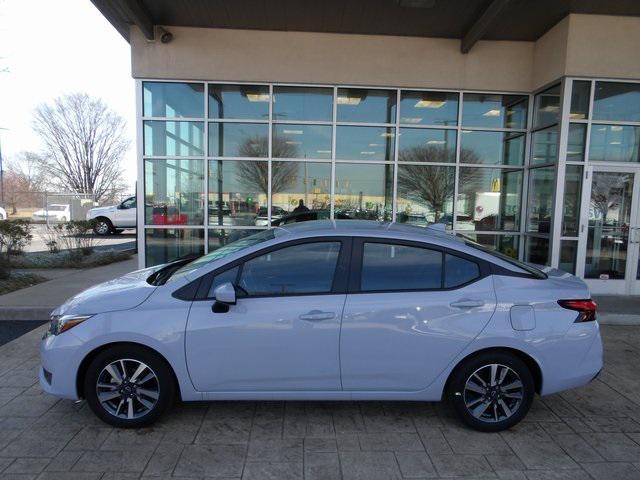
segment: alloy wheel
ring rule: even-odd
[[[154,409],[160,396],[160,389],[158,377],[152,369],[146,364],[134,359],[120,359],[112,362],[102,369],[98,377],[96,388],[98,400],[103,408],[113,416],[124,419],[137,419],[143,417]]]
[[[493,423],[504,421],[513,416],[522,403],[524,396],[524,385],[518,374],[508,366],[494,363],[482,366],[470,375],[465,384],[463,398],[465,406],[471,415],[482,422]]]
[[[104,221],[99,221],[96,225],[96,232],[101,235],[106,235],[109,231],[109,225]]]

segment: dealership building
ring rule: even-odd
[[[132,73],[136,81],[138,185],[138,231],[141,264],[150,266],[193,254],[202,254],[279,222],[302,203],[318,218],[391,220],[424,227],[436,222],[485,246],[526,261],[557,267],[584,278],[595,293],[640,293],[640,2],[626,0],[368,0],[217,0],[91,0],[131,45]]]

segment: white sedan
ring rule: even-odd
[[[32,219],[35,221],[48,221],[65,222],[71,219],[70,204],[51,204],[45,209],[36,210],[32,215]]]

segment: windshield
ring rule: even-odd
[[[50,205],[49,208],[50,211],[64,211],[66,208],[66,206],[64,205]]]
[[[218,260],[239,251],[275,238],[275,230],[269,229],[240,239],[223,246],[206,255],[202,256],[183,266],[174,273],[168,281],[169,282],[173,281],[192,271],[197,269],[208,263]]]
[[[509,263],[523,270],[537,278],[542,279],[546,279],[547,275],[540,270],[530,265],[515,259],[514,258],[489,248],[473,241],[461,234],[461,236],[465,244],[473,248],[475,248],[500,259]]]

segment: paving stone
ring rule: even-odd
[[[603,459],[596,450],[591,447],[579,434],[570,433],[566,434],[554,435],[553,438],[563,450],[573,458],[576,462],[594,462],[603,461]]]
[[[414,433],[416,430],[411,418],[406,416],[397,416],[378,415],[374,416],[364,416],[364,422],[365,428],[368,433]]]
[[[422,428],[418,430],[421,439],[426,450],[429,455],[440,454],[453,454],[453,451],[446,440],[440,428]]]
[[[12,463],[15,459],[11,457],[3,457],[5,458],[0,458],[0,473]]]
[[[37,480],[102,480],[105,478],[102,473],[74,472],[53,472],[45,471],[37,477]]]
[[[113,429],[100,448],[102,450],[110,450],[114,451],[123,450],[155,450],[163,437],[163,433],[152,428],[144,429]]]
[[[390,452],[339,452],[341,468],[344,480],[376,480],[401,479],[401,474],[394,454]]]
[[[18,436],[9,442],[9,444],[0,452],[0,456],[27,457],[54,457],[79,430],[73,429],[43,430],[31,429],[33,430],[24,431]]]
[[[636,444],[628,435],[621,433],[593,433],[589,434],[582,434],[582,436],[605,460],[617,462],[630,462],[637,461],[640,457],[640,445]]]
[[[525,472],[528,480],[584,480],[588,478],[588,475],[582,470],[573,469],[571,470],[564,470],[560,471],[552,470],[547,470],[529,471]]]
[[[70,450],[98,450],[110,434],[112,430],[110,427],[101,427],[89,426],[82,429],[69,443],[66,448]]]
[[[474,431],[467,428],[453,428],[446,428],[442,429],[442,433],[454,453],[459,454],[473,454],[477,455],[490,454],[499,454],[506,455],[514,453],[499,435]]]
[[[297,480],[303,477],[302,466],[302,462],[279,462],[275,463],[255,462],[250,462],[246,464],[242,478],[244,480]]]
[[[382,433],[378,434],[359,434],[360,449],[364,451],[419,451],[425,451],[419,436],[415,433]]]
[[[556,444],[548,434],[538,426],[533,424],[519,426],[511,430],[501,433],[501,436],[526,466],[531,469],[573,469],[577,468],[577,464]]]
[[[252,440],[249,444],[247,459],[248,462],[256,461],[263,462],[302,462],[303,458],[303,439],[275,439],[273,440]]]
[[[174,471],[174,475],[179,476],[211,476],[215,477],[228,476],[238,476],[242,475],[242,470],[245,458],[246,446],[224,445],[194,445],[192,446],[185,446]]]
[[[238,418],[216,419],[216,421],[204,421],[197,434],[195,439],[195,443],[212,444],[245,444],[249,442],[251,431],[251,417],[247,418]]]
[[[588,464],[582,465],[585,470],[596,480],[608,480],[612,479],[619,480],[636,480],[640,479],[640,470],[630,463],[592,463]]]
[[[48,395],[38,396],[28,396],[22,395],[17,397],[16,397],[6,404],[0,407],[0,417],[10,417],[14,416],[23,417],[40,417],[52,407],[59,400],[56,398]]]
[[[142,475],[151,475],[155,476],[160,475],[171,475],[182,453],[184,446],[179,444],[169,443],[161,443],[154,452],[145,469]]]
[[[357,413],[345,412],[347,413],[339,412],[333,414],[333,423],[336,434],[348,434],[365,432],[364,419],[358,411]]]
[[[305,452],[304,469],[304,474],[305,480],[339,480],[341,477],[339,458],[337,452]]]
[[[640,423],[637,422],[629,418],[611,417],[589,417],[584,419],[584,423],[591,428],[592,432],[607,433],[619,432],[630,433],[635,433],[640,432]]]
[[[526,469],[525,465],[522,462],[516,455],[510,454],[512,455],[484,455],[493,469],[495,471],[499,473],[502,472],[506,472],[521,471]]]
[[[17,458],[11,465],[7,467],[3,473],[8,474],[37,474],[43,471],[46,466],[51,460],[50,458],[32,458],[25,457],[21,458]]]
[[[304,440],[304,449],[305,453],[310,452],[330,453],[338,451],[337,442],[335,438],[313,437],[306,437]]]
[[[437,471],[440,476],[445,477],[472,476],[475,478],[486,478],[495,476],[491,467],[485,458],[480,455],[431,455],[431,458]]]
[[[360,451],[359,439],[357,435],[337,435],[336,438],[337,447],[339,452],[354,451]]]
[[[45,471],[56,472],[67,472],[71,470],[71,469],[83,454],[83,451],[73,451],[65,449],[54,457],[45,469]]]
[[[396,452],[395,454],[401,473],[404,478],[434,478],[438,476],[434,466],[428,456],[425,452]]]
[[[151,456],[153,452],[140,450],[132,450],[128,451],[88,451],[84,453],[72,468],[72,471],[81,472],[142,472]]]

